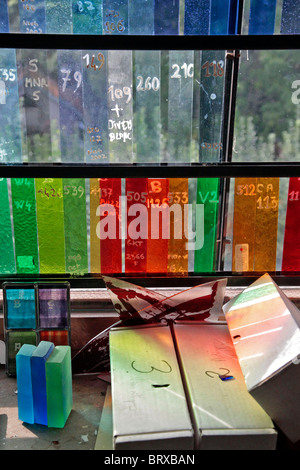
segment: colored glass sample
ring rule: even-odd
[[[50,119],[47,59],[47,51],[43,50],[39,50],[21,49],[21,64],[23,72],[22,77],[22,85],[20,82],[20,97],[22,97],[22,108],[25,118],[25,127],[24,131],[25,135],[23,154],[25,154],[24,158],[30,162],[49,162],[52,158],[51,140]]]
[[[16,375],[16,356],[23,344],[27,344],[36,345],[37,339],[36,332],[32,331],[21,330],[17,331],[9,330],[11,331],[6,332],[6,348],[7,352],[6,373],[12,376]]]
[[[17,273],[39,273],[39,261],[37,235],[36,212],[35,187],[34,179],[32,178],[11,178],[11,188],[15,246],[16,263]]]
[[[71,357],[71,350],[70,346],[56,346],[51,355],[46,362],[46,379],[47,401],[47,407],[48,415],[47,417],[48,427],[63,428],[72,409],[72,380]]]
[[[0,33],[8,33],[9,31],[9,26],[8,9],[7,0],[4,0],[4,1],[1,7],[0,14]]]
[[[250,6],[249,29],[249,34],[274,34],[275,22],[276,6],[277,0],[251,0]]]
[[[213,35],[219,34],[222,35],[226,35],[228,32],[229,8],[230,1],[228,0],[211,0],[211,7],[210,30],[210,34]]]
[[[65,273],[65,252],[64,229],[63,194],[63,190],[62,179],[58,178],[54,179],[49,179],[35,178],[36,188],[37,220],[40,262],[40,273]]]
[[[84,125],[83,104],[83,82],[82,59],[81,51],[57,50],[57,75],[59,99],[59,117],[61,158],[62,162],[66,162],[80,163],[84,162],[84,133],[83,129]]]
[[[100,182],[98,178],[92,178],[89,180],[90,186],[90,273],[100,273],[100,240],[97,234],[97,230],[99,226],[100,220],[100,215],[97,209],[98,209],[100,202]]]
[[[33,288],[9,288],[6,290],[7,308],[7,312],[6,327],[10,329],[19,329],[23,328],[32,329],[36,327],[35,299],[35,292]]]
[[[216,242],[217,238],[219,199],[219,178],[198,178],[197,185],[197,197],[196,201],[197,205],[201,204],[204,205],[204,220],[199,221],[200,226],[197,226],[197,219],[196,222],[196,232],[203,230],[203,245],[200,249],[195,250],[194,269],[197,272],[213,272],[215,268]],[[204,227],[202,226],[204,221]]]
[[[16,53],[13,49],[1,49],[0,54],[0,140],[0,163],[6,162],[10,163],[17,162],[22,162],[22,153],[21,130],[19,102],[19,95],[17,70]]]
[[[39,333],[40,341],[48,341],[52,342],[55,346],[62,345],[69,345],[69,331],[65,330],[40,330]]]
[[[256,183],[256,191],[257,195],[256,202],[256,215],[255,238],[255,244],[254,249],[255,253],[254,266],[254,271],[276,271],[276,260],[277,238],[278,217],[279,197],[279,178],[257,178]]]
[[[106,179],[100,179],[100,192],[101,196],[100,201],[100,211],[99,209],[100,219],[99,229],[96,236],[100,237],[100,247],[101,273],[122,273],[122,251],[121,228],[121,178],[108,178]]]
[[[238,18],[239,4],[239,0],[229,0],[229,13],[228,30],[228,34],[239,34],[238,27]]]
[[[294,0],[283,0],[282,10],[281,23],[281,28],[280,32],[283,34],[300,34],[300,6],[299,2],[295,2]]]
[[[5,178],[0,178],[0,240],[1,246],[0,265],[1,273],[5,274],[8,273],[14,273],[15,271],[14,246],[13,245],[12,230],[10,214],[7,179]]]
[[[288,196],[286,215],[285,229],[283,246],[282,265],[282,271],[298,271],[300,267],[300,246],[299,241],[300,231],[298,213],[299,215],[300,200],[299,196],[300,192],[300,179],[292,176],[289,181]]]
[[[233,271],[239,272],[256,270],[275,271],[276,267],[276,254],[279,192],[279,178],[236,178],[235,183],[234,217],[233,228]]]
[[[82,51],[83,83],[84,122],[85,136],[85,161],[88,163],[108,163],[109,159],[108,136],[107,84],[107,51],[92,50]]]
[[[133,109],[132,75],[132,51],[128,50],[108,50],[108,109],[109,147],[109,154],[111,163],[124,162],[130,163],[133,157],[132,138]]]
[[[193,105],[193,88],[194,66],[194,51],[169,51],[169,85],[168,110],[167,154],[165,160],[175,162],[191,162],[192,115]]]
[[[168,244],[168,272],[173,273],[184,274],[188,274],[188,251],[186,247],[187,239],[185,231],[185,227],[188,219],[187,212],[189,197],[188,178],[169,178],[169,195],[168,195],[170,210],[170,238]]]
[[[32,385],[31,364],[31,357],[37,346],[27,344],[23,344],[23,345],[20,349],[16,355],[16,371],[18,394],[18,418],[22,421],[26,423],[33,424],[34,422],[33,389]]]
[[[161,75],[160,71],[161,63],[161,51],[140,51],[136,50],[134,54],[135,86],[133,124],[134,131],[133,135],[134,141],[134,150],[137,162],[148,162],[150,163],[159,162],[160,156],[160,137],[161,111],[160,106],[161,92]]]
[[[34,419],[35,423],[40,424],[47,425],[47,400],[46,377],[45,365],[47,360],[51,355],[54,349],[53,343],[45,341],[41,341],[36,348],[31,357],[31,369],[32,381],[33,397],[34,415]]]
[[[47,29],[47,33],[52,34],[72,34],[72,7],[71,0],[61,0],[58,2],[53,2],[53,0],[46,0],[46,9]]]
[[[18,0],[19,2],[20,31],[20,32],[25,33],[32,33],[39,34],[46,33],[46,28],[45,5],[45,0]]]
[[[81,275],[88,272],[87,236],[86,202],[85,178],[64,178],[63,181],[64,196],[63,200],[64,206],[64,219],[65,241],[65,250],[66,272],[74,274]]]
[[[128,4],[128,16],[129,30],[129,34],[134,35],[154,35],[154,0],[130,0]]]
[[[167,273],[168,269],[168,246],[169,240],[172,235],[170,231],[169,210],[168,198],[169,196],[169,179],[148,179],[148,193],[147,197],[148,219],[148,230],[147,251],[146,260],[147,258],[146,273]]]
[[[256,178],[235,178],[235,185],[234,209],[233,230],[232,259],[232,270],[236,272],[253,271],[254,261],[255,224],[256,202],[256,198],[254,193],[256,186]]]
[[[128,0],[103,0],[103,34],[110,34],[114,35],[123,34],[128,34]]]
[[[224,75],[225,55],[224,51],[202,51],[200,54],[200,108],[199,131],[199,158],[200,162],[215,162],[220,160],[220,154],[223,148],[221,136],[221,130],[223,97]]]
[[[64,327],[68,326],[68,296],[66,288],[60,288],[52,287],[43,289],[41,286],[38,290],[39,306],[39,326],[42,328],[55,328]]]
[[[210,10],[211,6],[210,4],[210,0],[185,0],[184,19],[184,35],[205,35],[209,34],[210,20]]]
[[[147,269],[147,249],[148,227],[148,209],[146,204],[148,192],[148,182],[147,178],[127,178],[126,183],[127,213],[127,237],[125,241],[125,272],[128,273],[132,272],[134,273],[141,272],[145,273]]]
[[[102,0],[85,1],[83,0],[73,0],[72,5],[73,32],[73,34],[89,34],[93,35],[102,34]]]
[[[155,0],[154,21],[154,29],[155,35],[175,35],[179,34],[179,0]]]

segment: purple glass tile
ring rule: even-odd
[[[68,308],[67,289],[63,288],[39,288],[39,321],[40,327],[47,328],[55,328],[64,327],[68,326]]]

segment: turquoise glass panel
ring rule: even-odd
[[[26,288],[10,288],[6,290],[7,307],[6,318],[6,327],[9,329],[24,329],[22,328],[32,329],[36,327],[36,316],[35,297],[35,293],[34,289],[30,288],[26,289]]]

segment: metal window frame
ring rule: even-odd
[[[150,45],[146,48],[140,36],[122,36],[122,42],[118,36],[62,35],[43,34],[38,36],[16,33],[1,33],[1,48],[28,49],[90,50],[92,41],[93,49],[148,50],[226,50],[226,56],[224,104],[222,130],[225,152],[221,155],[219,163],[161,164],[146,165],[142,164],[65,164],[61,163],[41,164],[34,163],[12,164],[0,164],[0,176],[5,178],[20,177],[38,178],[42,177],[61,178],[96,178],[98,170],[102,178],[139,178],[144,176],[158,178],[202,178],[219,177],[222,183],[219,215],[218,246],[215,273],[190,273],[186,276],[165,274],[133,276],[122,273],[114,273],[115,276],[146,287],[187,287],[214,279],[227,278],[229,286],[245,286],[257,279],[262,273],[255,272],[237,273],[222,271],[228,194],[230,178],[241,177],[285,177],[300,176],[300,162],[271,163],[273,162],[235,163],[231,161],[239,61],[241,50],[285,50],[300,49],[300,35],[257,35],[253,36],[240,34],[243,2],[240,2],[239,17],[237,34],[222,36],[148,36],[142,38]],[[89,274],[78,277],[71,275],[17,275],[0,275],[0,283],[25,280],[36,281],[45,280],[49,281],[66,280],[70,282],[71,288],[101,288],[105,287],[100,274]],[[300,281],[300,272],[291,273],[276,272],[270,273],[279,286],[298,286]]]

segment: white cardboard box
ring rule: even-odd
[[[300,367],[298,357],[300,353],[300,312],[290,300],[283,293],[269,275],[265,274],[223,307],[230,332],[244,376],[248,391],[261,405],[270,416],[274,422],[293,443],[300,439]]]
[[[113,328],[110,333],[111,389],[112,394],[113,436],[114,449],[121,450],[166,450],[170,449],[183,450],[194,450],[194,435],[178,364],[170,328],[165,325],[150,325],[147,326]]]
[[[277,435],[271,419],[253,397],[248,393],[244,379],[232,342],[227,325],[190,322],[176,322],[174,329],[181,365],[189,393],[195,425],[199,433],[199,449],[231,450],[236,449],[276,449]],[[219,376],[224,376],[222,380]]]

